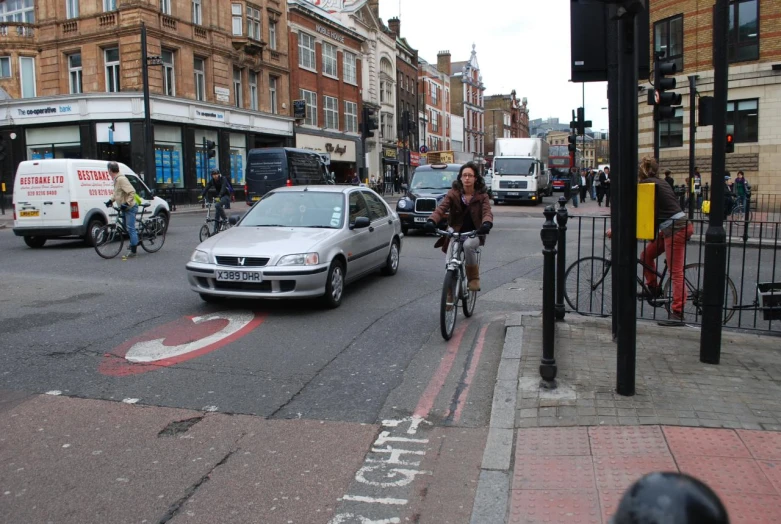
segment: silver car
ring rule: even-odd
[[[191,288],[209,303],[224,297],[257,298],[302,298],[321,297],[327,307],[338,307],[341,302],[345,285],[377,270],[392,276],[398,271],[403,237],[399,218],[378,194],[364,186],[285,186],[269,193],[253,206],[236,226],[206,240],[195,249],[186,267]]]

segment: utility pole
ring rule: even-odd
[[[722,310],[724,297],[726,262],[726,234],[723,227],[725,158],[727,145],[726,128],[726,111],[728,92],[728,63],[727,46],[729,10],[729,0],[716,0],[714,14],[713,52],[714,76],[713,132],[712,137],[712,167],[709,224],[706,234],[704,253],[705,262],[703,282],[710,282],[703,290],[703,307],[700,349],[700,362],[719,365],[722,336]]]
[[[689,103],[690,107],[689,146],[689,168],[688,189],[689,194],[688,207],[688,216],[689,220],[693,220],[694,216],[694,203],[695,199],[693,183],[694,178],[695,156],[695,144],[696,126],[695,121],[696,107],[696,87],[697,75],[691,75],[688,77],[689,83]]]

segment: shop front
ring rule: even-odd
[[[358,138],[349,136],[332,134],[324,136],[310,134],[297,129],[295,142],[297,148],[306,149],[318,152],[330,163],[329,170],[334,176],[336,183],[350,183],[358,172],[357,160],[358,156]]]
[[[382,146],[382,164],[385,186],[384,192],[400,191],[401,181],[399,173],[399,167],[398,148],[394,146]]]

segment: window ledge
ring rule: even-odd
[[[326,73],[323,73],[323,76],[327,78],[333,79],[338,81],[339,79],[339,77],[335,75],[331,75]]]
[[[316,69],[304,66],[299,63],[299,68],[302,70],[308,71],[316,74],[319,72]]]

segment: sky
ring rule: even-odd
[[[402,35],[426,62],[436,64],[438,51],[450,50],[452,62],[469,60],[473,42],[476,46],[477,59],[486,88],[485,95],[508,94],[515,88],[519,100],[526,96],[531,119],[557,117],[567,124],[571,119],[573,109],[583,105],[584,83],[570,83],[570,33],[569,0],[481,0],[477,2],[465,0],[380,0],[380,16],[386,24],[388,19],[400,15]],[[607,94],[607,84],[603,82],[585,83],[585,118],[593,121],[592,130],[608,130]]]

